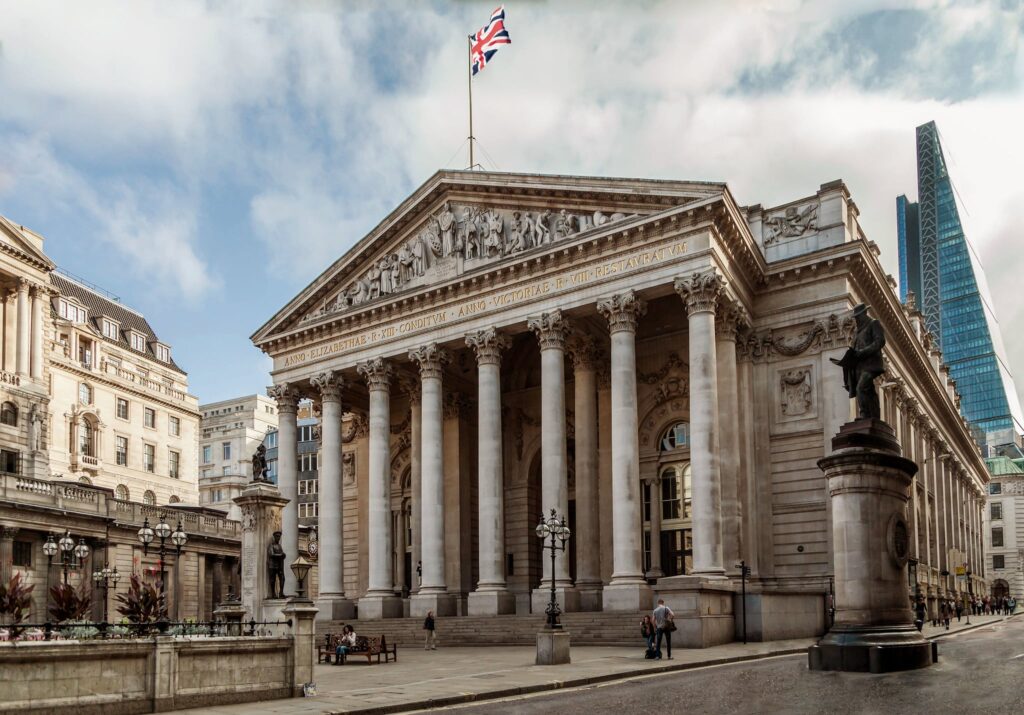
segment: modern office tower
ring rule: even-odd
[[[918,203],[910,202],[904,194],[897,198],[897,225],[899,249],[900,295],[904,303],[912,293],[929,329],[937,339],[962,399],[961,410],[979,438],[991,446],[1020,442],[1019,436],[1024,434],[1024,420],[981,264],[965,234],[956,202],[956,197],[935,123],[930,122],[917,128]]]

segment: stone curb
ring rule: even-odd
[[[485,702],[504,698],[572,688],[627,679],[639,676],[689,670],[711,666],[758,660],[770,657],[801,654],[806,654],[807,647],[785,649],[764,653],[715,658],[697,662],[664,664],[652,667],[590,676],[584,676],[562,680],[477,693],[461,693],[453,696],[362,708],[324,711],[326,715],[381,715],[439,708],[474,702]]]
[[[1005,622],[1010,619],[1023,615],[1024,613],[1016,613],[1011,615],[1002,617],[1001,619],[984,623],[972,624],[969,626],[965,626],[955,631],[941,633],[933,636],[927,637],[929,640],[936,641],[980,628]]]

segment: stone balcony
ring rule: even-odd
[[[140,526],[147,517],[153,525],[164,514],[169,519],[180,519],[185,532],[192,536],[205,536],[218,539],[239,540],[241,536],[241,526],[239,522],[181,505],[153,506],[114,498],[110,489],[60,480],[41,480],[13,474],[0,474],[0,500],[59,510],[69,513],[108,518],[122,524]]]

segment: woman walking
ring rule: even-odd
[[[426,632],[424,650],[436,650],[435,618],[434,617],[433,611],[428,611],[423,627]]]

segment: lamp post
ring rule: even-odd
[[[305,581],[307,575],[311,567],[310,562],[300,555],[289,565],[296,579],[296,595],[294,599],[296,601],[307,602],[311,600],[306,596]]]
[[[746,581],[751,571],[750,567],[745,564],[745,559],[735,566],[740,569],[741,577],[741,596],[743,623],[742,631],[743,637],[743,643],[747,645],[747,626],[746,593]]]
[[[549,543],[544,543],[542,548],[550,550],[551,557],[551,574],[550,579],[551,589],[550,600],[546,610],[547,618],[546,627],[550,629],[562,629],[559,621],[560,609],[556,599],[555,576],[555,562],[557,552],[566,550],[566,544],[571,536],[571,532],[563,517],[556,516],[556,511],[553,507],[547,520],[542,513],[535,531],[536,535],[544,542],[549,539]]]
[[[68,529],[65,533],[59,540],[54,540],[54,535],[51,531],[43,545],[43,550],[48,559],[47,579],[49,583],[49,573],[53,558],[59,550],[63,574],[63,584],[68,585],[68,572],[77,557],[80,566],[89,557],[90,549],[83,538],[80,538],[77,546]]]
[[[108,619],[108,589],[112,586],[116,591],[117,584],[121,577],[115,565],[113,569],[108,566],[94,572],[92,577],[98,588],[102,588],[103,592],[103,619],[105,623]]]
[[[970,614],[973,607],[973,593],[972,572],[968,563],[966,567],[966,576],[967,580],[969,597],[966,609],[967,615],[967,625],[971,625],[970,618]]]
[[[148,554],[148,548],[155,538],[159,538],[160,588],[161,595],[166,598],[166,566],[165,562],[166,550],[166,542],[169,538],[176,550],[176,556],[179,556],[188,539],[187,534],[183,531],[180,519],[178,521],[176,529],[172,530],[171,526],[166,522],[165,515],[161,515],[160,519],[155,527],[149,527],[148,517],[144,519],[144,525],[138,532],[138,537],[143,546],[144,554]]]

